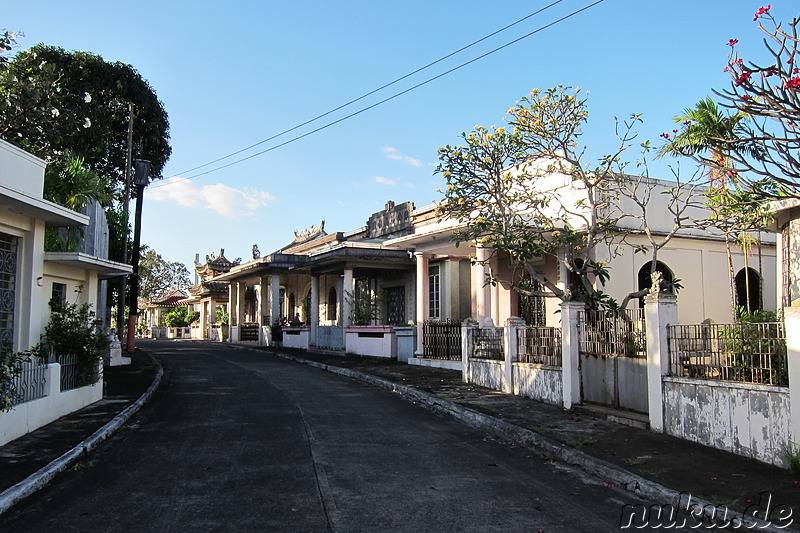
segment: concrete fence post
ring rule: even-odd
[[[677,298],[674,294],[666,293],[648,294],[645,298],[645,322],[647,357],[647,386],[649,419],[651,429],[658,432],[664,432],[664,394],[663,377],[669,374],[668,326],[677,324]]]
[[[471,378],[470,369],[470,360],[473,350],[473,339],[472,330],[476,328],[478,324],[473,318],[467,318],[462,322],[461,331],[461,342],[462,364],[462,380],[467,383],[469,383]]]
[[[580,385],[579,353],[579,339],[578,324],[580,313],[586,306],[581,302],[567,301],[561,303],[562,351],[562,375],[563,407],[568,410],[581,402]]]
[[[506,322],[506,326],[504,330],[504,351],[503,382],[504,392],[514,394],[513,363],[517,361],[518,347],[518,330],[525,327],[525,320],[518,317],[509,317]]]
[[[785,307],[784,314],[787,348],[787,358],[789,387],[790,441],[793,447],[793,451],[800,449],[800,307]]]
[[[45,376],[44,395],[53,397],[61,393],[61,389],[60,379],[61,373],[61,365],[58,363],[49,363],[46,367]]]

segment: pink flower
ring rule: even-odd
[[[752,96],[748,94],[746,94],[742,96],[742,100],[745,101],[750,101],[752,98]]]
[[[670,138],[670,134],[668,133],[664,133],[660,134],[660,136],[666,139],[668,139]]]
[[[764,7],[759,8],[756,12],[753,20],[756,21],[761,16],[767,14],[771,8],[771,5],[768,5],[766,8]]]
[[[738,39],[729,39],[728,43],[728,46],[733,46],[739,42]]]
[[[689,125],[690,125],[692,121],[691,120],[687,120],[683,122],[683,124],[688,126]]]
[[[786,88],[800,88],[800,76],[792,78],[785,83]]]

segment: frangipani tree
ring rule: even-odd
[[[683,190],[674,192],[674,227],[664,235],[645,232],[648,222],[645,204],[640,214],[620,211],[620,194],[638,195],[657,186],[653,180],[627,176],[622,156],[634,143],[637,134],[633,128],[641,117],[635,115],[617,127],[618,149],[588,166],[583,160],[587,148],[578,143],[588,116],[585,99],[578,90],[560,86],[545,91],[535,90],[508,111],[510,129],[477,127],[470,134],[462,134],[465,144],[440,148],[437,171],[446,178],[446,188],[439,208],[440,216],[458,219],[462,226],[454,233],[455,242],[475,242],[495,253],[502,252],[508,255],[516,269],[524,271],[544,291],[533,291],[525,284],[506,279],[520,294],[557,297],[563,301],[582,300],[591,308],[617,306],[617,302],[601,290],[610,275],[605,259],[629,249],[628,238],[634,231],[647,236],[654,254],[688,222],[687,212],[695,196]],[[555,274],[542,271],[538,266],[542,257],[554,259],[570,280],[566,284]],[[638,226],[622,222],[638,215]],[[642,251],[646,248],[635,244],[635,249]]]
[[[758,8],[753,19],[765,37],[763,41],[769,57],[761,62],[745,61],[736,50],[737,39],[729,39],[731,50],[726,70],[731,76],[730,88],[716,92],[723,100],[723,105],[752,118],[740,131],[736,139],[719,139],[727,144],[736,179],[760,195],[770,197],[800,196],[800,50],[799,17],[793,18],[787,25],[777,22],[771,13],[771,6]]]

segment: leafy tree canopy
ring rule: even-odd
[[[154,250],[144,245],[139,264],[139,296],[147,300],[152,300],[173,289],[179,289],[184,290],[190,285],[189,272],[185,265],[179,262],[171,262],[166,260]]]
[[[118,62],[109,63],[97,55],[85,52],[71,52],[58,47],[40,44],[18,53],[0,69],[0,137],[50,161],[59,161],[66,150],[83,159],[85,166],[116,185],[123,183],[127,146],[129,104],[134,105],[133,156],[151,160],[151,175],[158,178],[170,154],[167,114],[153,89],[131,65]],[[4,40],[0,38],[0,49],[8,50],[12,43],[7,32]]]
[[[601,290],[609,276],[608,263],[600,257],[612,257],[628,246],[626,240],[634,228],[649,241],[654,271],[658,252],[680,229],[693,224],[686,211],[699,206],[693,185],[678,183],[669,190],[646,175],[630,176],[624,172],[627,164],[621,157],[632,145],[636,137],[634,126],[641,120],[637,114],[617,126],[617,149],[593,163],[584,163],[585,147],[579,143],[582,127],[589,117],[586,102],[578,90],[561,86],[546,90],[535,90],[508,111],[511,128],[477,126],[472,132],[461,134],[465,144],[440,148],[437,172],[443,175],[447,183],[439,209],[440,216],[456,218],[462,224],[454,233],[455,242],[474,242],[492,253],[505,252],[515,266],[544,289],[539,295],[553,296],[565,301],[581,300],[593,308],[602,306],[617,307],[618,303]],[[649,200],[657,191],[673,222],[671,227],[653,233],[648,226]],[[542,271],[537,265],[547,256],[569,275],[569,283],[560,285],[558,273]],[[496,280],[491,273],[488,283],[506,281],[521,294],[534,295],[530,288],[515,280]],[[642,295],[635,292],[622,302],[623,308],[630,299]],[[641,244],[631,244],[636,251],[646,250]],[[645,154],[650,143],[641,143]]]

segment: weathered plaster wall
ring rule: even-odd
[[[477,385],[496,390],[503,390],[503,362],[501,361],[479,359],[471,358],[469,365],[469,374],[468,381]]]
[[[781,466],[786,466],[785,452],[789,443],[789,425],[790,417],[789,394],[788,388],[726,382],[713,382],[664,377],[664,416],[665,432],[674,436]]]
[[[513,368],[513,382],[514,394],[551,404],[561,406],[563,401],[562,373],[560,368],[528,363],[514,363]]]

